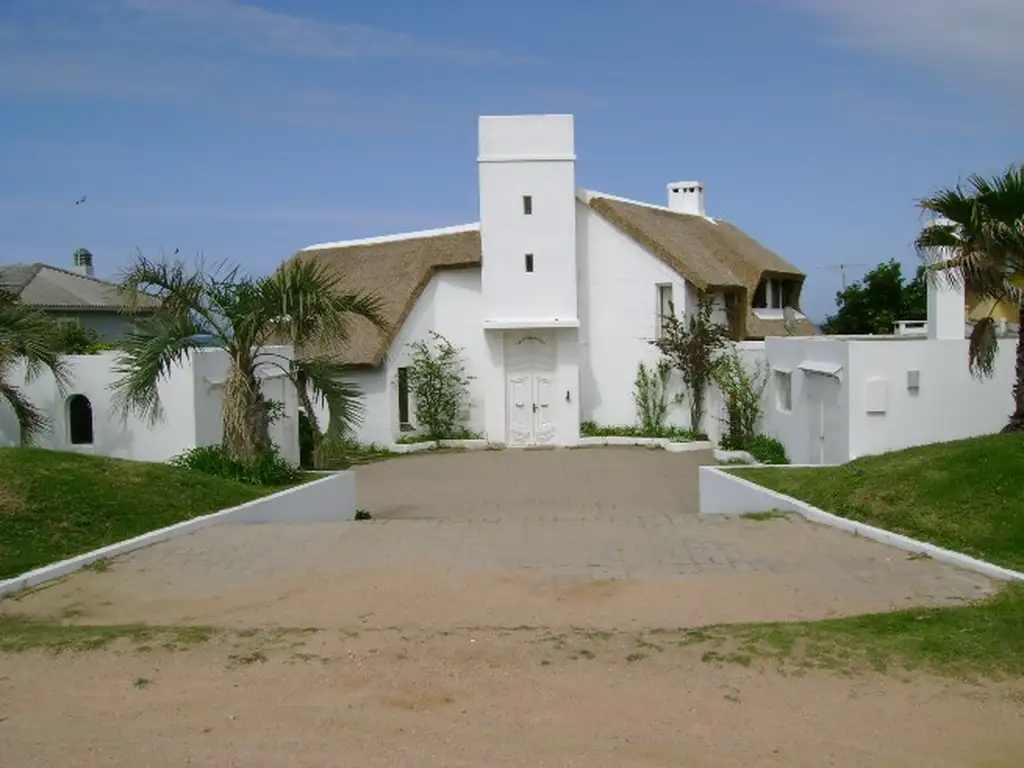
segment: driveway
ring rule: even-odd
[[[713,461],[708,453],[675,454],[640,448],[420,454],[358,468],[359,505],[372,513],[373,521],[346,524],[223,526],[208,529],[122,557],[106,573],[83,572],[3,607],[39,615],[74,614],[89,622],[187,622],[237,626],[285,625],[342,628],[508,626],[681,627],[723,622],[812,618],[884,610],[916,604],[946,604],[980,596],[992,588],[985,578],[928,560],[911,560],[906,553],[794,518],[764,521],[700,519],[697,515],[697,467]]]

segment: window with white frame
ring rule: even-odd
[[[774,380],[776,396],[776,406],[778,410],[786,412],[792,412],[792,373],[789,371],[777,369],[774,372]]]
[[[674,313],[672,284],[659,284],[657,287],[657,305],[656,328],[658,338],[662,338],[665,333],[668,321]]]

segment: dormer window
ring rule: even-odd
[[[795,307],[796,281],[777,278],[765,278],[760,281],[754,294],[752,305],[753,309],[773,309],[780,310],[788,306]]]

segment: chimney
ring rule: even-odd
[[[928,276],[927,285],[927,334],[929,339],[964,339],[966,322],[965,293],[962,277],[951,270],[945,270]]]
[[[963,276],[957,269],[946,269],[927,274],[927,335],[929,339],[965,339],[966,323],[966,294]],[[932,254],[936,263],[941,263],[949,259],[953,254],[946,249],[942,249]],[[943,218],[937,218],[926,226],[949,226],[951,222]]]
[[[668,208],[672,211],[705,217],[704,183],[698,181],[681,181],[668,184]]]
[[[93,258],[91,252],[83,248],[76,250],[73,256],[74,271],[89,277],[94,277]]]

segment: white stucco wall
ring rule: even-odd
[[[1016,339],[1000,339],[994,378],[981,380],[971,377],[968,367],[968,339],[941,340],[909,338],[903,340],[850,341],[850,375],[849,398],[850,418],[849,459],[928,443],[948,441],[998,432],[1005,424],[1012,409],[1012,392]],[[908,389],[907,373],[910,369],[919,371],[919,389]],[[879,396],[884,399],[885,412],[867,413],[868,405],[877,408]]]
[[[820,407],[814,399],[816,395],[835,395],[829,424],[834,423],[834,427],[827,430],[824,449],[827,463],[848,461],[849,418],[848,389],[845,385],[849,376],[849,344],[844,341],[818,337],[795,338],[769,338],[764,343],[769,369],[769,381],[766,387],[762,431],[782,442],[792,463],[802,464],[821,463],[815,455],[819,432],[812,410],[816,409],[820,416]],[[780,404],[778,371],[790,372],[792,410],[785,411]],[[802,371],[799,366],[808,362],[839,366],[839,381],[820,374]]]
[[[482,288],[485,298],[483,305],[488,322],[576,320],[577,305],[575,226],[575,168],[573,118],[569,115],[481,117],[479,120],[479,197],[483,269]],[[524,213],[523,196],[532,198],[532,212]],[[526,254],[532,254],[533,272],[526,272]]]
[[[359,442],[366,444],[390,445],[404,434],[400,430],[398,407],[398,368],[410,366],[413,353],[409,345],[421,340],[432,342],[430,332],[440,333],[461,350],[466,373],[470,378],[470,396],[465,425],[470,430],[481,434],[485,431],[484,394],[490,380],[491,363],[482,323],[481,269],[476,268],[440,271],[431,279],[393,340],[384,363],[376,369],[358,370],[346,374],[346,379],[359,387],[363,394],[364,420],[356,430]],[[326,410],[321,403],[314,403],[321,428],[326,426]],[[410,392],[410,419],[416,427],[415,400]]]
[[[73,376],[66,397],[61,397],[52,376],[47,372],[27,383],[21,369],[12,369],[11,380],[23,389],[28,399],[49,417],[52,427],[34,443],[41,447],[144,461],[164,461],[192,447],[219,443],[222,435],[220,404],[220,387],[227,369],[227,357],[221,350],[200,350],[188,361],[175,367],[157,386],[164,417],[154,424],[133,414],[124,419],[115,410],[111,386],[119,377],[113,368],[118,352],[67,357]],[[285,404],[285,417],[272,428],[272,435],[283,456],[298,463],[296,400],[293,388],[278,377],[264,382],[264,394]],[[76,394],[85,395],[90,401],[93,417],[93,443],[86,445],[71,444],[66,399]],[[19,445],[20,438],[14,414],[5,406],[0,406],[0,445]],[[289,348],[277,348],[277,352],[290,356]]]
[[[685,312],[687,301],[685,280],[581,202],[577,201],[577,233],[580,317],[580,355],[581,419],[594,421],[604,425],[628,425],[636,423],[637,416],[633,398],[634,383],[638,364],[655,365],[660,358],[660,352],[648,342],[657,334],[657,285],[672,284],[676,314]],[[670,406],[669,423],[688,427],[689,415],[686,403]],[[679,392],[679,382],[675,374],[672,383],[672,393]]]
[[[978,380],[970,375],[967,364],[968,340],[936,340],[916,337],[886,338],[817,338],[768,338],[764,347],[771,370],[791,370],[793,410],[785,412],[779,406],[776,376],[771,376],[766,393],[762,431],[782,441],[792,463],[841,463],[863,456],[998,432],[1011,412],[1015,339],[1001,340],[995,373],[992,379]],[[800,370],[807,363],[833,364],[841,367],[837,379]],[[815,442],[820,433],[821,406],[814,396],[826,399],[824,446],[816,454]],[[918,371],[919,388],[908,388],[908,371]]]

